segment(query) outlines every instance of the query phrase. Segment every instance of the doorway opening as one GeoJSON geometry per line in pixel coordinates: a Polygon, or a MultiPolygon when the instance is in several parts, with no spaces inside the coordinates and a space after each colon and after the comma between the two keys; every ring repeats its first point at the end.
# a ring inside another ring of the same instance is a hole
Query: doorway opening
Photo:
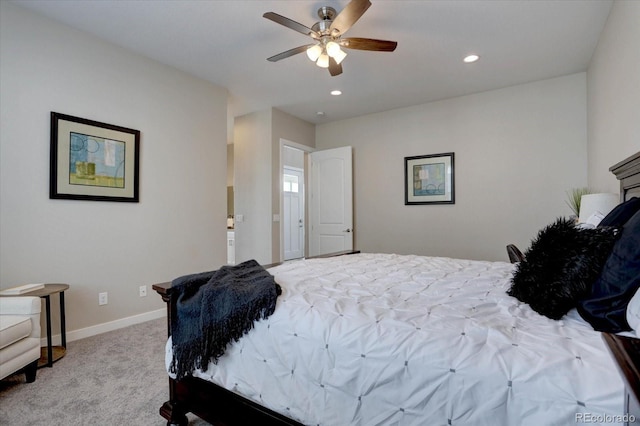
{"type": "Polygon", "coordinates": [[[280,232],[280,259],[289,260],[306,257],[306,224],[307,220],[306,203],[306,182],[307,154],[312,151],[312,148],[289,141],[281,139],[280,160],[281,167],[280,176],[280,211],[281,215],[280,232]]]}
{"type": "Polygon", "coordinates": [[[304,170],[302,169],[284,166],[283,179],[283,199],[284,203],[283,208],[284,248],[284,260],[290,260],[304,257],[305,225],[304,205],[305,201],[304,196],[304,170]]]}
{"type": "Polygon", "coordinates": [[[280,222],[279,259],[287,260],[353,249],[353,235],[352,148],[348,146],[318,151],[310,147],[280,139],[280,214],[277,218],[280,222]]]}

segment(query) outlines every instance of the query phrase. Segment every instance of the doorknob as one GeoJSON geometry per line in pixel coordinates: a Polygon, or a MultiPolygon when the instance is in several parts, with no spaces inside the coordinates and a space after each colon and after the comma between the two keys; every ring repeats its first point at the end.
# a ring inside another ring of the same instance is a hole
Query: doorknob
{"type": "Polygon", "coordinates": [[[349,229],[345,229],[347,230],[343,230],[342,232],[346,232],[349,233],[353,230],[349,229]]]}

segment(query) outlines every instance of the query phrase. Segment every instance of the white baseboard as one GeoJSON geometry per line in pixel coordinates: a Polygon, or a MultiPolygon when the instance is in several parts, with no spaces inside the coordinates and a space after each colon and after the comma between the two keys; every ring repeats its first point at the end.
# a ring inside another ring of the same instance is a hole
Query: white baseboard
{"type": "MultiPolygon", "coordinates": [[[[153,311],[116,320],[77,330],[74,330],[66,333],[66,340],[69,342],[115,330],[129,326],[145,322],[152,320],[166,317],[166,308],[153,311]]],[[[52,338],[53,345],[61,345],[61,334],[54,334],[52,338]]],[[[43,328],[44,335],[41,339],[41,346],[47,346],[46,332],[43,328]]]]}

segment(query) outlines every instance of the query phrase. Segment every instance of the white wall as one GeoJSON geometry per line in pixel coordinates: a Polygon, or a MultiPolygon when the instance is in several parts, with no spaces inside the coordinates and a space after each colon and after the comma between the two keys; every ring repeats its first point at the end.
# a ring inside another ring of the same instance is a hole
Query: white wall
{"type": "Polygon", "coordinates": [[[354,147],[355,247],[363,251],[407,253],[491,260],[507,260],[505,244],[514,243],[525,249],[538,230],[559,216],[567,216],[571,213],[565,202],[567,189],[587,185],[586,74],[573,75],[452,99],[317,126],[316,147],[320,149],[349,145],[354,147]],[[455,205],[404,205],[404,156],[455,152],[455,205]]]}
{"type": "Polygon", "coordinates": [[[280,140],[284,139],[308,146],[313,147],[315,142],[315,128],[313,124],[299,119],[274,108],[245,115],[235,119],[234,130],[235,215],[236,263],[255,258],[260,263],[267,264],[280,261],[280,221],[273,221],[273,215],[280,215],[281,203],[281,190],[280,179],[282,167],[280,163],[280,140]],[[239,220],[238,215],[243,215],[243,220],[239,220]]]}
{"type": "MultiPolygon", "coordinates": [[[[272,151],[272,215],[278,215],[282,218],[283,202],[282,181],[281,146],[281,139],[311,148],[315,147],[315,125],[285,113],[273,107],[272,112],[272,137],[271,141],[272,151]]],[[[283,260],[283,254],[284,248],[280,244],[284,237],[284,229],[281,228],[282,223],[279,221],[272,221],[272,252],[271,256],[272,262],[278,262],[283,260]]]]}
{"type": "Polygon", "coordinates": [[[619,192],[619,183],[608,170],[610,166],[640,150],[640,2],[635,0],[631,1],[618,0],[614,4],[587,72],[588,92],[589,184],[595,191],[612,192],[619,192]]]}
{"type": "Polygon", "coordinates": [[[0,4],[0,122],[0,286],[4,288],[28,282],[65,282],[72,286],[66,295],[68,332],[162,309],[164,304],[149,286],[147,298],[138,297],[138,286],[168,281],[182,274],[216,268],[226,261],[226,113],[227,91],[221,88],[101,41],[89,35],[40,17],[3,0],[0,4]],[[63,113],[141,130],[140,171],[140,203],[127,203],[51,200],[48,193],[49,177],[50,111],[63,113]],[[98,292],[109,292],[109,305],[98,306],[98,292]]]}
{"type": "Polygon", "coordinates": [[[271,264],[271,172],[271,110],[265,110],[236,118],[234,124],[234,190],[235,236],[236,264],[253,258],[263,264],[271,264]]]}
{"type": "Polygon", "coordinates": [[[286,166],[300,169],[304,169],[305,164],[304,163],[305,158],[304,151],[294,148],[288,146],[284,146],[282,152],[282,166],[284,167],[286,166]]]}

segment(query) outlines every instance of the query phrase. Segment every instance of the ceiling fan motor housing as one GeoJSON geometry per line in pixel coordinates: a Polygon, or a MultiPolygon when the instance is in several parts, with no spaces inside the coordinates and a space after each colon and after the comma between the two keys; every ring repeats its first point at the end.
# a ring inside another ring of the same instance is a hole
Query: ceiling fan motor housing
{"type": "Polygon", "coordinates": [[[336,38],[340,36],[339,30],[335,29],[332,31],[330,27],[336,14],[335,8],[327,7],[323,7],[318,10],[318,15],[322,20],[316,23],[312,26],[312,30],[321,35],[321,38],[331,37],[336,38]]]}
{"type": "Polygon", "coordinates": [[[333,8],[328,6],[324,6],[324,7],[319,8],[317,13],[320,19],[324,21],[325,20],[327,20],[332,21],[335,17],[337,14],[336,10],[333,8]]]}

